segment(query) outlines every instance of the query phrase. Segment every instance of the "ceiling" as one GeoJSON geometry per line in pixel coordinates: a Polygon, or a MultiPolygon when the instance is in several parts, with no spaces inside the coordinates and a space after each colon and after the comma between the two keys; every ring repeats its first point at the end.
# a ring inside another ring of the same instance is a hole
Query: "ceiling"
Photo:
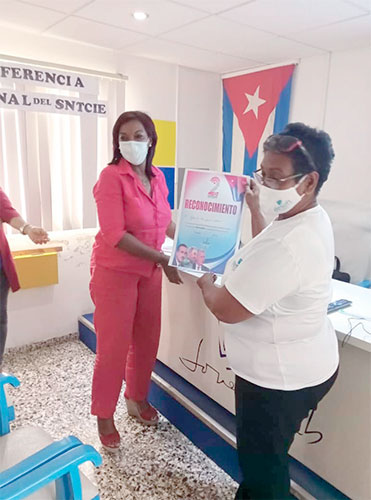
{"type": "Polygon", "coordinates": [[[0,24],[38,33],[45,37],[59,37],[120,51],[124,54],[146,57],[219,73],[223,73],[335,51],[371,46],[371,0],[138,0],[0,0],[1,17],[0,24]],[[149,18],[142,22],[132,19],[133,10],[142,10],[149,14],[149,18]]]}

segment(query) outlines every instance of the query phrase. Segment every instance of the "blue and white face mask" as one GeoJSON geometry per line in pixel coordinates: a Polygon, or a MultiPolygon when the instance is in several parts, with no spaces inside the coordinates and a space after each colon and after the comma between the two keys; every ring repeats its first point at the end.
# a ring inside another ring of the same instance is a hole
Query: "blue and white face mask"
{"type": "Polygon", "coordinates": [[[272,212],[277,215],[283,214],[288,212],[291,210],[300,202],[304,195],[300,195],[297,191],[297,188],[306,176],[303,176],[298,183],[298,184],[287,189],[280,190],[278,189],[273,189],[263,185],[259,185],[260,195],[259,194],[260,204],[263,212],[272,212]]]}

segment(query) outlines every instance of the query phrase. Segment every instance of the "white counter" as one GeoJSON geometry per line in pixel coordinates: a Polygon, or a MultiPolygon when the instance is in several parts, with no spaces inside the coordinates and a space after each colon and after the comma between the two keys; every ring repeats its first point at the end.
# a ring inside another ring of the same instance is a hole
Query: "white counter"
{"type": "Polygon", "coordinates": [[[371,290],[347,283],[335,280],[333,280],[333,301],[340,299],[347,299],[353,302],[351,306],[339,311],[330,314],[329,316],[338,336],[339,340],[344,341],[349,344],[371,352],[371,290]]]}
{"type": "MultiPolygon", "coordinates": [[[[296,436],[290,454],[353,500],[371,500],[371,334],[366,333],[358,322],[371,332],[371,290],[333,280],[333,300],[344,298],[353,301],[353,306],[329,315],[339,337],[340,363],[340,372],[334,387],[321,403],[310,422],[306,419],[303,423],[300,435],[296,436]],[[352,335],[343,346],[342,342],[353,325],[352,335]]],[[[223,346],[223,331],[218,322],[205,307],[200,291],[196,284],[196,277],[182,273],[184,285],[171,285],[164,277],[163,296],[163,324],[158,359],[225,408],[234,414],[234,376],[229,367],[223,346]]]]}

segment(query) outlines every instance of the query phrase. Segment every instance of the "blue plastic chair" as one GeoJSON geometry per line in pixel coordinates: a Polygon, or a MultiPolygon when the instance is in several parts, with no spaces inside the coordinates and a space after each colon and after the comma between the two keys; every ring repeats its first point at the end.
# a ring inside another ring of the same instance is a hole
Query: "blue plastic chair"
{"type": "MultiPolygon", "coordinates": [[[[92,446],[88,445],[79,444],[61,453],[53,458],[50,458],[48,447],[36,454],[26,459],[10,469],[0,474],[0,482],[5,484],[0,489],[0,498],[3,500],[20,500],[27,497],[45,486],[51,482],[56,481],[56,500],[83,500],[83,495],[80,474],[78,466],[87,461],[91,461],[96,466],[101,465],[102,459],[100,455],[92,446]]],[[[62,442],[56,442],[49,446],[58,445],[58,451],[62,442]]],[[[95,495],[91,500],[99,500],[99,495],[95,495]]]]}
{"type": "Polygon", "coordinates": [[[371,280],[364,280],[362,281],[356,284],[359,284],[357,285],[365,288],[371,288],[371,280]]]}
{"type": "Polygon", "coordinates": [[[5,387],[6,384],[12,385],[14,387],[18,387],[20,384],[19,380],[14,376],[2,373],[0,373],[0,436],[7,434],[10,430],[9,423],[15,419],[15,414],[13,406],[8,406],[6,398],[5,387]]]}
{"type": "MultiPolygon", "coordinates": [[[[102,459],[100,455],[92,446],[82,444],[80,440],[72,435],[59,441],[48,444],[0,473],[0,500],[19,500],[30,496],[46,487],[43,491],[43,498],[54,498],[58,500],[98,500],[99,496],[93,486],[79,471],[78,466],[86,461],[90,461],[96,466],[101,465],[102,459]],[[50,485],[55,481],[55,490],[50,485]]],[[[10,439],[18,432],[22,433],[22,429],[10,433],[9,423],[15,418],[13,406],[8,406],[4,387],[7,383],[17,388],[20,384],[18,379],[12,375],[0,374],[0,450],[3,444],[5,453],[10,439]]],[[[45,432],[39,429],[44,440],[46,435],[48,442],[52,440],[45,432]]],[[[40,441],[37,446],[40,448],[40,441]]]]}

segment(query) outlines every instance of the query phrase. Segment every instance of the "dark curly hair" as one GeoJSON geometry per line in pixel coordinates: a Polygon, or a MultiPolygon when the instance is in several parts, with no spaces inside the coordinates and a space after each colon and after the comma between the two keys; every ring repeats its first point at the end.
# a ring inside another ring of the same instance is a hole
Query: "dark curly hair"
{"type": "Polygon", "coordinates": [[[154,177],[155,176],[152,170],[152,163],[158,138],[154,123],[148,114],[138,111],[129,111],[121,114],[117,119],[114,125],[112,133],[113,141],[113,158],[109,164],[118,164],[122,157],[119,147],[119,132],[122,125],[134,120],[138,120],[143,126],[151,142],[151,145],[148,150],[146,161],[145,172],[148,178],[154,177]]]}
{"type": "Polygon", "coordinates": [[[301,173],[306,174],[314,170],[318,172],[319,178],[316,190],[317,195],[322,186],[327,179],[330,171],[332,162],[335,156],[330,136],[326,132],[306,125],[300,122],[287,124],[283,131],[279,135],[293,136],[301,141],[303,146],[309,155],[312,161],[308,161],[308,159],[301,149],[297,148],[290,152],[286,153],[292,160],[294,172],[298,174],[301,173]]]}

